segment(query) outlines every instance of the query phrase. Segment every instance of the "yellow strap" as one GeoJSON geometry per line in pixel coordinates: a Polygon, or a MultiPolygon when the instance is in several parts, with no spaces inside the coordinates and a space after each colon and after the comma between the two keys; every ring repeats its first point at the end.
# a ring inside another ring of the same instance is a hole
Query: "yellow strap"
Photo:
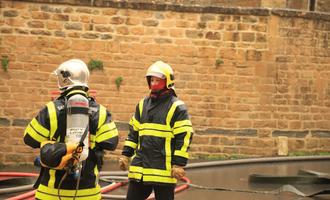
{"type": "Polygon", "coordinates": [[[50,137],[48,137],[52,140],[54,140],[57,138],[53,138],[55,133],[57,129],[57,117],[56,113],[55,106],[54,102],[50,102],[46,104],[48,110],[50,122],[50,137]]]}

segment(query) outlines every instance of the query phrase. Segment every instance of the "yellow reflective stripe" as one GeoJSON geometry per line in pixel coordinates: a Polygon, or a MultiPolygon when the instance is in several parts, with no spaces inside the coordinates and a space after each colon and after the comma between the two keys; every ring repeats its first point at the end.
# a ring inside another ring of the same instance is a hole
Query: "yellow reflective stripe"
{"type": "Polygon", "coordinates": [[[98,125],[98,129],[105,123],[106,115],[106,108],[102,105],[100,105],[99,112],[99,118],[98,125]]]}
{"type": "Polygon", "coordinates": [[[50,102],[46,104],[48,110],[50,122],[50,135],[49,139],[51,139],[52,140],[55,133],[57,129],[57,117],[55,108],[55,104],[52,102],[50,102]]]}
{"type": "Polygon", "coordinates": [[[118,131],[115,127],[115,129],[109,131],[96,137],[96,142],[100,143],[101,142],[112,138],[116,136],[118,136],[118,131]]]}
{"type": "Polygon", "coordinates": [[[149,169],[144,168],[136,166],[130,166],[128,177],[131,178],[141,180],[141,179],[143,175],[143,181],[155,182],[170,183],[176,183],[176,179],[171,177],[171,170],[149,169]]]}
{"type": "Polygon", "coordinates": [[[132,126],[135,131],[139,131],[140,127],[140,122],[136,120],[137,119],[133,116],[130,120],[129,124],[132,126]]]}
{"type": "Polygon", "coordinates": [[[83,95],[87,96],[87,93],[84,91],[80,90],[74,90],[70,92],[65,96],[68,96],[74,94],[85,94],[83,95]]]}
{"type": "Polygon", "coordinates": [[[180,100],[179,100],[175,102],[174,102],[171,107],[167,115],[166,122],[167,126],[168,124],[169,126],[174,113],[177,106],[185,104],[184,103],[184,102],[180,100]]]}
{"type": "Polygon", "coordinates": [[[137,180],[141,180],[142,176],[142,174],[138,173],[131,173],[131,172],[128,174],[128,178],[137,179],[137,180]]]}
{"type": "Polygon", "coordinates": [[[190,143],[191,132],[187,132],[184,138],[184,142],[182,148],[181,146],[181,150],[176,150],[174,153],[174,155],[179,156],[186,158],[189,158],[189,154],[187,152],[188,147],[190,143]]]}
{"type": "Polygon", "coordinates": [[[137,144],[131,141],[126,140],[124,144],[124,146],[126,146],[130,147],[134,149],[137,147],[137,144]]]}
{"type": "Polygon", "coordinates": [[[48,138],[46,138],[37,133],[31,126],[30,123],[25,130],[24,133],[24,135],[28,134],[29,135],[34,139],[39,142],[42,142],[48,140],[48,138]]]}
{"type": "Polygon", "coordinates": [[[166,162],[166,170],[171,170],[171,159],[172,161],[171,152],[171,138],[166,138],[165,145],[166,162]]]}
{"type": "Polygon", "coordinates": [[[193,130],[192,125],[190,120],[183,120],[175,122],[174,126],[173,127],[173,133],[174,135],[186,132],[193,132],[193,130]]]}
{"type": "Polygon", "coordinates": [[[129,169],[130,172],[135,172],[142,173],[143,172],[143,168],[141,167],[131,165],[129,169]]]}
{"type": "Polygon", "coordinates": [[[50,131],[42,126],[36,119],[37,118],[33,118],[31,122],[30,123],[31,126],[39,133],[43,136],[47,138],[49,137],[50,131]]]}
{"type": "Polygon", "coordinates": [[[139,104],[139,108],[140,120],[142,118],[142,114],[143,110],[144,99],[142,99],[143,100],[140,100],[139,104]]]}
{"type": "Polygon", "coordinates": [[[174,153],[175,156],[178,156],[183,157],[188,159],[189,158],[189,154],[187,152],[181,151],[176,150],[174,153]]]}
{"type": "Polygon", "coordinates": [[[182,151],[186,152],[189,145],[190,144],[191,132],[187,132],[185,137],[184,138],[184,143],[181,149],[181,151],[182,151]]]}
{"type": "Polygon", "coordinates": [[[191,127],[179,127],[181,128],[177,128],[173,130],[173,134],[176,135],[182,133],[189,132],[193,132],[193,128],[191,127]]]}
{"type": "Polygon", "coordinates": [[[171,172],[170,168],[169,170],[153,169],[148,168],[144,168],[137,166],[133,166],[131,165],[129,169],[129,172],[136,173],[138,173],[146,175],[154,175],[167,176],[171,176],[171,172]]]}
{"type": "Polygon", "coordinates": [[[176,121],[174,124],[173,128],[176,129],[174,128],[179,128],[183,126],[192,126],[192,124],[190,120],[182,120],[180,121],[176,121]]]}
{"type": "Polygon", "coordinates": [[[139,136],[152,136],[164,138],[172,138],[174,137],[172,133],[173,132],[168,132],[156,130],[143,129],[145,130],[140,130],[139,132],[139,136]]]}
{"type": "MultiPolygon", "coordinates": [[[[100,191],[101,189],[99,185],[98,184],[95,188],[87,189],[83,189],[77,190],[76,199],[83,200],[99,200],[101,199],[101,195],[100,191]]],[[[50,188],[41,184],[40,184],[36,192],[35,197],[35,198],[42,199],[53,200],[57,200],[59,199],[58,194],[58,189],[56,188],[50,188]]],[[[76,190],[72,190],[60,189],[60,195],[62,200],[72,200],[75,195],[76,190]]]]}
{"type": "Polygon", "coordinates": [[[99,134],[101,134],[110,130],[116,129],[116,126],[114,122],[113,121],[109,123],[102,125],[97,131],[96,136],[97,138],[99,134]]]}
{"type": "Polygon", "coordinates": [[[52,169],[49,169],[49,176],[48,187],[50,188],[54,188],[55,186],[55,176],[56,170],[52,169]]]}
{"type": "Polygon", "coordinates": [[[169,183],[175,183],[178,181],[174,178],[168,177],[154,176],[144,175],[143,177],[143,181],[148,182],[169,183]]]}
{"type": "Polygon", "coordinates": [[[94,168],[94,172],[96,179],[97,182],[99,178],[99,172],[96,164],[94,168]]]}
{"type": "Polygon", "coordinates": [[[140,125],[140,129],[153,129],[161,131],[167,131],[171,132],[172,130],[169,126],[161,124],[149,123],[144,123],[140,125]]]}

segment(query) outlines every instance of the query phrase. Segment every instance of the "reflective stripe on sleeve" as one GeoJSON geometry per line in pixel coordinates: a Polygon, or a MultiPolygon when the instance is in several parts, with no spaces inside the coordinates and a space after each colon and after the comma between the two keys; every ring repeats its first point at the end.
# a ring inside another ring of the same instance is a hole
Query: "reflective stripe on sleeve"
{"type": "Polygon", "coordinates": [[[185,104],[184,103],[184,102],[180,100],[179,100],[175,102],[174,102],[171,107],[167,115],[166,121],[166,125],[167,124],[169,125],[173,116],[174,113],[177,106],[185,104]]]}
{"type": "Polygon", "coordinates": [[[96,139],[95,141],[99,143],[106,140],[110,139],[116,136],[118,136],[118,131],[116,127],[114,122],[110,122],[110,123],[104,125],[97,131],[96,135],[96,139]]]}
{"type": "Polygon", "coordinates": [[[130,147],[134,149],[136,149],[137,145],[137,144],[131,141],[126,140],[124,144],[124,146],[126,146],[130,147]]]}

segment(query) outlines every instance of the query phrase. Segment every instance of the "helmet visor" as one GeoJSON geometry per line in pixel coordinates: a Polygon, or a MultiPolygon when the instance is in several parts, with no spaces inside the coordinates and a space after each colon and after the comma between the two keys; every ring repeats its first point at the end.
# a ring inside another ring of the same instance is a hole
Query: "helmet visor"
{"type": "Polygon", "coordinates": [[[159,77],[157,78],[165,79],[165,75],[161,74],[163,73],[153,72],[149,72],[149,74],[148,72],[146,76],[150,76],[159,77]]]}

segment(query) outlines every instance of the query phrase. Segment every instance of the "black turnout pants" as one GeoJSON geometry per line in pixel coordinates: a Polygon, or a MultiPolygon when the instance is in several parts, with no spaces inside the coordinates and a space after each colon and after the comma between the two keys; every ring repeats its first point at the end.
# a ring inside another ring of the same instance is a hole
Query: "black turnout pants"
{"type": "Polygon", "coordinates": [[[142,182],[130,181],[129,184],[128,189],[127,196],[126,200],[143,200],[147,199],[152,192],[153,189],[155,196],[155,200],[174,200],[174,193],[175,185],[161,185],[145,184],[142,182]]]}

